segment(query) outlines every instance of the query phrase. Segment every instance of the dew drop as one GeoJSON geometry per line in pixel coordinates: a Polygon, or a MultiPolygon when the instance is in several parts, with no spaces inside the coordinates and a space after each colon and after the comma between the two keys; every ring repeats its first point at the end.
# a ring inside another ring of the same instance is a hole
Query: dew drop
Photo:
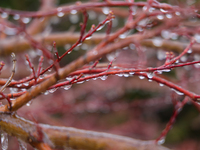
{"type": "Polygon", "coordinates": [[[22,18],[22,22],[26,24],[28,24],[31,20],[31,18],[25,17],[26,18],[22,18]]]}
{"type": "Polygon", "coordinates": [[[62,12],[58,12],[57,15],[59,17],[63,17],[64,15],[64,13],[62,12]]]}
{"type": "Polygon", "coordinates": [[[159,145],[164,144],[165,140],[165,138],[160,138],[162,139],[158,140],[157,144],[159,145]]]}
{"type": "Polygon", "coordinates": [[[137,76],[141,79],[144,79],[146,77],[142,76],[137,76]]]}
{"type": "Polygon", "coordinates": [[[4,132],[2,132],[1,135],[1,146],[2,150],[7,150],[8,148],[8,134],[4,132]]]}
{"type": "Polygon", "coordinates": [[[69,90],[72,86],[71,84],[69,85],[64,86],[64,88],[65,90],[69,90]]]}
{"type": "Polygon", "coordinates": [[[79,22],[79,16],[76,14],[71,14],[70,16],[69,14],[69,19],[71,23],[75,24],[79,22]]]}
{"type": "Polygon", "coordinates": [[[13,17],[14,20],[19,20],[20,19],[20,15],[19,14],[15,14],[13,17]]]}
{"type": "Polygon", "coordinates": [[[108,76],[104,75],[105,76],[100,77],[101,80],[106,80],[108,76]]]}
{"type": "Polygon", "coordinates": [[[27,150],[27,144],[25,142],[20,139],[18,139],[19,146],[19,150],[27,150]]]}
{"type": "Polygon", "coordinates": [[[103,6],[102,11],[105,15],[108,15],[110,10],[109,7],[104,7],[103,6]]]}

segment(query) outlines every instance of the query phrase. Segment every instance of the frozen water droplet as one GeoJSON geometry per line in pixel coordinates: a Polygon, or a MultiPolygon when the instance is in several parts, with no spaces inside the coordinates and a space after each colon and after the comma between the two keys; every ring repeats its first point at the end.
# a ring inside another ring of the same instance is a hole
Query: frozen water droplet
{"type": "Polygon", "coordinates": [[[153,78],[153,73],[147,73],[147,75],[149,79],[153,78]]]}
{"type": "Polygon", "coordinates": [[[71,84],[69,85],[64,86],[64,88],[65,90],[69,90],[72,86],[71,84]]]}
{"type": "Polygon", "coordinates": [[[57,15],[59,17],[63,17],[64,15],[64,13],[62,12],[58,12],[57,15]]]}
{"type": "Polygon", "coordinates": [[[26,18],[22,18],[22,22],[26,24],[30,22],[31,20],[31,18],[25,17],[26,18]]]}
{"type": "Polygon", "coordinates": [[[186,52],[190,54],[191,52],[192,54],[192,49],[190,49],[186,52]]]}
{"type": "Polygon", "coordinates": [[[108,76],[105,75],[101,77],[100,76],[101,80],[106,80],[108,76]]]}
{"type": "Polygon", "coordinates": [[[104,7],[103,6],[102,11],[105,15],[108,15],[110,10],[109,7],[104,7]]]}
{"type": "Polygon", "coordinates": [[[5,19],[6,17],[7,19],[8,15],[6,12],[2,12],[4,13],[1,13],[1,17],[5,19]]]}
{"type": "Polygon", "coordinates": [[[173,18],[172,17],[172,15],[170,14],[166,14],[166,17],[169,19],[173,18]]]}
{"type": "Polygon", "coordinates": [[[18,139],[19,146],[19,150],[27,150],[27,144],[25,142],[20,139],[18,139]]]}
{"type": "Polygon", "coordinates": [[[195,34],[194,37],[197,43],[200,43],[200,34],[195,34]]]}
{"type": "Polygon", "coordinates": [[[49,93],[53,93],[59,88],[54,88],[47,91],[49,91],[49,93]]]}
{"type": "Polygon", "coordinates": [[[178,94],[179,95],[183,95],[185,94],[172,88],[170,89],[172,90],[178,94]]]}
{"type": "Polygon", "coordinates": [[[142,76],[137,76],[141,79],[144,79],[146,77],[142,76]]]}
{"type": "Polygon", "coordinates": [[[165,140],[165,138],[160,138],[162,139],[158,140],[157,144],[159,145],[164,144],[165,140]]]}
{"type": "Polygon", "coordinates": [[[77,14],[77,10],[71,10],[70,13],[73,14],[77,14]]]}
{"type": "Polygon", "coordinates": [[[161,87],[165,85],[161,83],[159,83],[159,87],[160,85],[161,87]]]}
{"type": "Polygon", "coordinates": [[[159,20],[163,20],[164,18],[164,16],[162,15],[157,15],[157,17],[159,20]]]}
{"type": "Polygon", "coordinates": [[[2,150],[7,150],[8,148],[8,137],[7,133],[3,132],[1,134],[1,142],[2,150]]]}
{"type": "Polygon", "coordinates": [[[14,20],[19,20],[20,19],[20,15],[19,14],[15,14],[13,17],[14,20]]]}
{"type": "Polygon", "coordinates": [[[152,41],[155,46],[158,47],[162,46],[163,42],[162,44],[162,39],[157,37],[158,38],[154,38],[153,41],[152,41]]]}

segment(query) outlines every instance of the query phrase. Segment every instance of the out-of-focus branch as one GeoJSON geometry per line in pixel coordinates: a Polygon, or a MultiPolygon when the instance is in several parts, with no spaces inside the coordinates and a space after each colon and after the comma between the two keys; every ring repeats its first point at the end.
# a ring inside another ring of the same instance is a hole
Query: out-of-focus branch
{"type": "Polygon", "coordinates": [[[41,146],[44,150],[46,148],[50,149],[50,147],[55,148],[73,148],[79,150],[83,149],[92,150],[108,150],[112,149],[119,150],[153,150],[169,150],[162,146],[156,145],[154,141],[143,141],[121,136],[104,133],[89,131],[68,127],[63,127],[53,126],[41,124],[37,124],[37,126],[32,122],[19,117],[15,114],[9,114],[1,113],[0,116],[1,120],[0,121],[0,129],[6,132],[11,135],[15,136],[20,139],[21,139],[35,147],[41,149],[41,146]],[[38,126],[40,131],[41,133],[38,132],[38,126]]]}

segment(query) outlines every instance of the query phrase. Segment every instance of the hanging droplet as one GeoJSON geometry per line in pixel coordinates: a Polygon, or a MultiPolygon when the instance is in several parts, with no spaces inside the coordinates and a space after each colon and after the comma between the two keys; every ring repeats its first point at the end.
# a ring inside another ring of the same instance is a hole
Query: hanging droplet
{"type": "Polygon", "coordinates": [[[64,13],[62,12],[58,12],[57,15],[59,17],[63,17],[64,15],[64,13]]]}
{"type": "Polygon", "coordinates": [[[147,73],[147,75],[149,79],[153,78],[153,73],[147,73]]]}
{"type": "Polygon", "coordinates": [[[96,31],[99,31],[106,25],[105,24],[101,25],[99,28],[98,27],[96,31]]]}
{"type": "Polygon", "coordinates": [[[29,82],[27,82],[23,84],[26,86],[29,86],[29,82]]]}
{"type": "Polygon", "coordinates": [[[149,82],[152,82],[152,79],[148,79],[149,82]]]}
{"type": "Polygon", "coordinates": [[[82,50],[88,50],[88,45],[84,43],[83,43],[81,47],[82,50]]]}
{"type": "Polygon", "coordinates": [[[128,77],[131,76],[127,73],[124,73],[123,75],[124,77],[128,77]]]}
{"type": "Polygon", "coordinates": [[[54,88],[47,91],[49,91],[49,93],[53,93],[59,88],[54,88]]]}
{"type": "Polygon", "coordinates": [[[168,11],[161,8],[160,11],[165,13],[168,12],[168,11]]]}
{"type": "Polygon", "coordinates": [[[162,72],[170,72],[172,70],[170,69],[163,69],[162,72]]]}
{"type": "Polygon", "coordinates": [[[161,35],[164,39],[169,39],[170,37],[170,32],[167,30],[162,30],[161,35]]]}
{"type": "Polygon", "coordinates": [[[122,77],[124,75],[122,74],[116,74],[117,76],[122,77]]]}
{"type": "Polygon", "coordinates": [[[47,91],[44,92],[44,95],[48,95],[49,93],[48,89],[47,91]]]}
{"type": "Polygon", "coordinates": [[[102,80],[106,80],[108,76],[107,75],[105,75],[99,78],[102,80]]]}
{"type": "Polygon", "coordinates": [[[19,20],[20,19],[20,15],[19,14],[15,14],[13,17],[14,20],[19,20]]]}
{"type": "Polygon", "coordinates": [[[164,60],[166,56],[166,54],[165,56],[166,52],[162,50],[158,50],[157,52],[157,56],[158,60],[164,60]]]}
{"type": "Polygon", "coordinates": [[[172,88],[170,89],[172,90],[178,94],[179,95],[183,95],[185,94],[172,88]]]}
{"type": "Polygon", "coordinates": [[[131,75],[135,74],[135,72],[129,72],[130,76],[131,75]]]}
{"type": "Polygon", "coordinates": [[[25,17],[26,18],[22,18],[22,22],[26,24],[28,24],[31,20],[31,18],[25,17]]]}
{"type": "Polygon", "coordinates": [[[137,76],[141,79],[144,79],[146,77],[142,76],[137,76]]]}
{"type": "Polygon", "coordinates": [[[27,150],[27,144],[25,142],[20,139],[18,139],[19,146],[19,150],[27,150]]]}
{"type": "Polygon", "coordinates": [[[179,12],[175,12],[176,15],[179,16],[182,14],[179,12]]]}
{"type": "Polygon", "coordinates": [[[159,83],[159,87],[160,85],[161,87],[165,85],[161,83],[159,83]]]}
{"type": "Polygon", "coordinates": [[[26,106],[30,106],[32,104],[32,100],[30,100],[27,104],[26,102],[26,106]]]}
{"type": "Polygon", "coordinates": [[[97,78],[92,78],[93,80],[97,80],[97,78]]]}
{"type": "Polygon", "coordinates": [[[4,132],[2,132],[1,135],[1,146],[2,150],[7,150],[8,148],[8,134],[4,132]]]}
{"type": "Polygon", "coordinates": [[[191,52],[192,54],[192,49],[190,49],[186,52],[190,54],[191,52]]]}
{"type": "Polygon", "coordinates": [[[80,43],[76,46],[78,47],[82,45],[82,43],[80,43]]]}
{"type": "Polygon", "coordinates": [[[22,84],[18,84],[15,86],[20,87],[22,86],[22,84]]]}
{"type": "Polygon", "coordinates": [[[166,14],[166,17],[169,19],[173,18],[172,17],[172,15],[170,14],[166,14]]]}
{"type": "Polygon", "coordinates": [[[69,19],[72,24],[75,24],[79,22],[79,16],[76,14],[71,14],[70,16],[69,14],[69,19]]]}
{"type": "Polygon", "coordinates": [[[88,40],[92,38],[92,36],[90,36],[85,39],[86,40],[88,40]]]}
{"type": "Polygon", "coordinates": [[[170,35],[172,40],[177,40],[178,38],[178,34],[174,33],[171,33],[170,35]]]}
{"type": "Polygon", "coordinates": [[[65,90],[69,90],[72,86],[71,84],[69,85],[64,86],[64,88],[65,90]]]}
{"type": "Polygon", "coordinates": [[[182,62],[186,62],[187,60],[187,55],[186,57],[185,55],[180,58],[180,59],[182,62]]]}
{"type": "Polygon", "coordinates": [[[80,84],[84,83],[84,80],[82,81],[77,82],[77,84],[80,84]]]}
{"type": "Polygon", "coordinates": [[[159,139],[157,143],[159,145],[164,144],[165,140],[164,136],[162,139],[161,137],[160,141],[159,139]]]}
{"type": "Polygon", "coordinates": [[[129,46],[131,50],[135,50],[135,44],[131,43],[130,45],[129,43],[129,46]]]}
{"type": "Polygon", "coordinates": [[[1,12],[1,17],[4,19],[8,17],[8,13],[4,12],[2,14],[1,12]]]}
{"type": "Polygon", "coordinates": [[[197,43],[200,43],[200,34],[195,34],[194,37],[197,43]]]}
{"type": "Polygon", "coordinates": [[[77,14],[77,10],[71,10],[70,13],[73,14],[77,14]]]}

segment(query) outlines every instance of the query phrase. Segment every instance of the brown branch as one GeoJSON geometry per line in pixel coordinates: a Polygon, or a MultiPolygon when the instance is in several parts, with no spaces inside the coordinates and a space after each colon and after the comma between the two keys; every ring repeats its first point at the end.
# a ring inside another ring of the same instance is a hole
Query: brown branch
{"type": "Polygon", "coordinates": [[[79,150],[83,149],[92,150],[111,150],[109,149],[118,150],[153,150],[168,150],[167,148],[155,144],[154,141],[143,141],[121,136],[105,133],[82,130],[70,127],[62,127],[46,125],[42,124],[37,124],[39,125],[44,136],[42,140],[39,140],[39,134],[37,128],[33,122],[21,118],[15,114],[5,113],[1,113],[0,116],[1,119],[0,124],[0,129],[8,133],[9,134],[17,137],[37,148],[41,149],[60,148],[73,148],[79,150]]]}

